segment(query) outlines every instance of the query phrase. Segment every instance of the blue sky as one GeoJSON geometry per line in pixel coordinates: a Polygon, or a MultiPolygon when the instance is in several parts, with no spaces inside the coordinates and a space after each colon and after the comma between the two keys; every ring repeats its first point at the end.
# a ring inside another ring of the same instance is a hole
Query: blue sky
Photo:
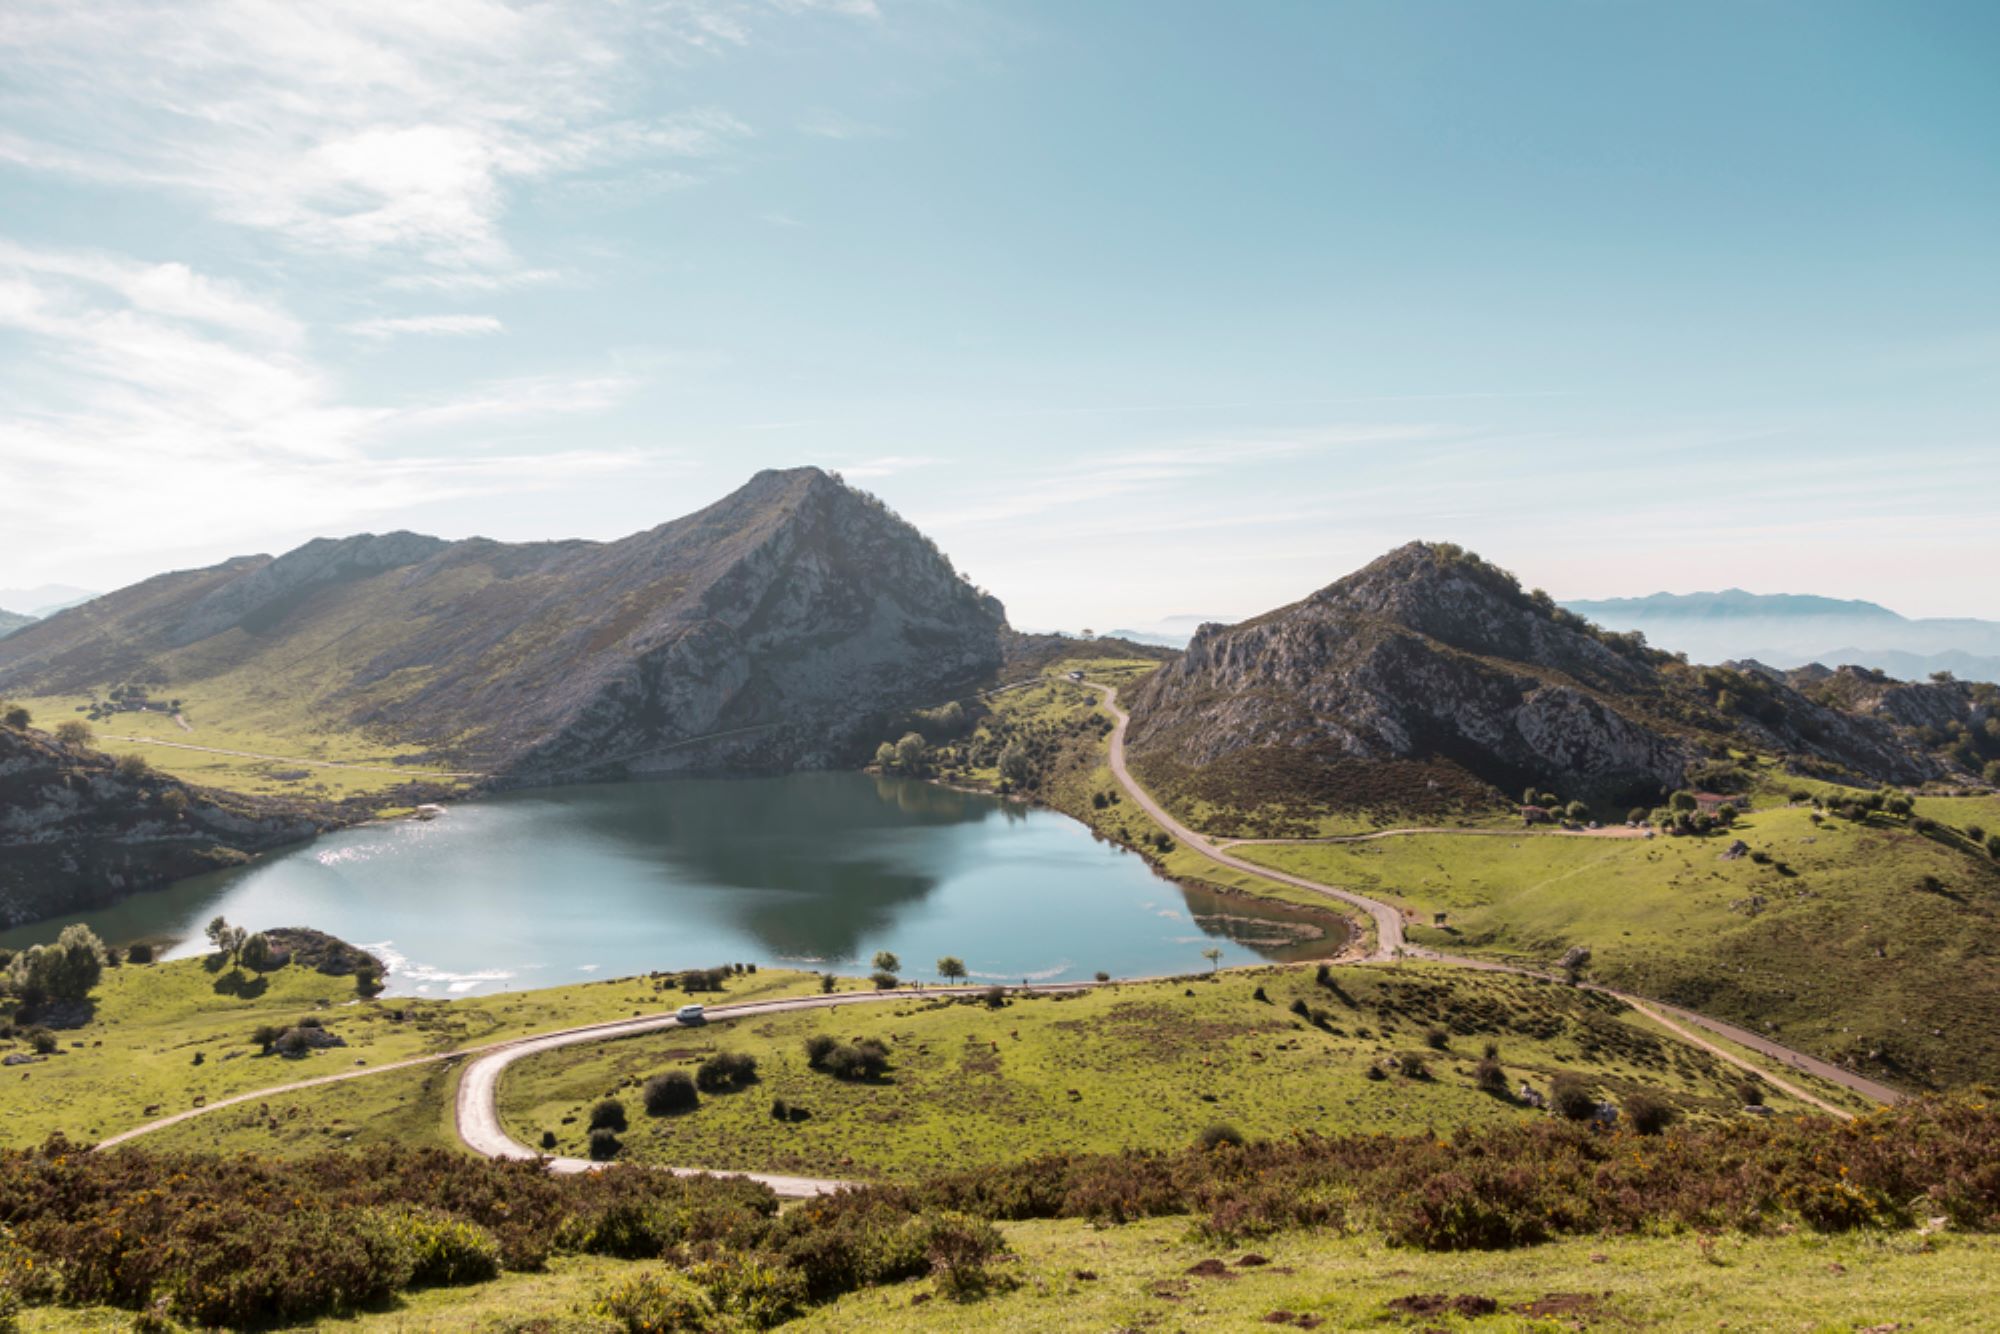
{"type": "Polygon", "coordinates": [[[960,3],[956,0],[691,0],[609,3],[11,0],[0,35],[0,583],[104,586],[320,535],[396,527],[507,539],[623,535],[706,504],[758,468],[818,462],[875,491],[928,531],[1025,626],[1144,626],[1176,613],[1236,617],[1294,598],[1412,537],[1459,540],[1565,598],[1718,587],[1870,597],[1910,614],[2000,615],[2000,8],[1987,3],[960,3]]]}

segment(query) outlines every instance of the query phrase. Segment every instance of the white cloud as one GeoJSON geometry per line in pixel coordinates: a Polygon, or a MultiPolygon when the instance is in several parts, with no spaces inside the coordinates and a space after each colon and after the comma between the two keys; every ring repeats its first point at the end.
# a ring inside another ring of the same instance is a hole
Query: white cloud
{"type": "Polygon", "coordinates": [[[418,274],[475,279],[528,273],[502,231],[511,190],[613,167],[636,178],[680,182],[694,177],[659,164],[714,159],[749,132],[723,110],[696,107],[665,115],[629,112],[646,67],[748,39],[748,10],[732,0],[523,4],[486,0],[319,0],[191,0],[167,5],[144,0],[12,0],[0,22],[0,60],[8,71],[0,162],[144,189],[169,189],[201,201],[218,216],[316,253],[389,260],[418,274]]]}
{"type": "Polygon", "coordinates": [[[499,318],[491,315],[465,314],[439,314],[435,315],[375,318],[351,323],[345,326],[348,331],[369,338],[384,339],[406,334],[444,336],[473,336],[502,333],[505,329],[499,318]]]}

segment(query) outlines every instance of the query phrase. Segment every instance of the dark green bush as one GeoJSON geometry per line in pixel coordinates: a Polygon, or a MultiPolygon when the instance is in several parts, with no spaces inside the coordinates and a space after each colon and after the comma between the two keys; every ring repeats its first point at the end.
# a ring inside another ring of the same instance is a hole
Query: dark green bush
{"type": "Polygon", "coordinates": [[[1635,1091],[1624,1098],[1621,1105],[1623,1113],[1634,1130],[1643,1135],[1658,1135],[1678,1119],[1678,1109],[1670,1102],[1654,1094],[1644,1091],[1635,1091]]]}
{"type": "Polygon", "coordinates": [[[606,1098],[593,1105],[588,1122],[589,1129],[593,1130],[608,1129],[614,1131],[622,1131],[628,1128],[627,1112],[622,1101],[612,1098],[606,1098]]]}
{"type": "Polygon", "coordinates": [[[755,1082],[757,1062],[751,1054],[738,1052],[719,1052],[704,1060],[697,1069],[694,1080],[699,1091],[712,1093],[733,1091],[755,1082]]]}
{"type": "Polygon", "coordinates": [[[1586,1121],[1594,1117],[1598,1103],[1595,1094],[1585,1082],[1575,1075],[1564,1074],[1556,1077],[1551,1086],[1550,1105],[1559,1115],[1571,1121],[1586,1121]]]}
{"type": "Polygon", "coordinates": [[[1206,1126],[1197,1139],[1202,1148],[1212,1150],[1225,1146],[1240,1148],[1244,1145],[1245,1139],[1241,1132],[1233,1125],[1218,1122],[1206,1126]]]}
{"type": "Polygon", "coordinates": [[[608,1161],[617,1157],[623,1147],[616,1131],[608,1127],[600,1127],[591,1130],[588,1135],[587,1150],[588,1156],[594,1161],[608,1161]]]}
{"type": "Polygon", "coordinates": [[[670,1071],[652,1077],[643,1085],[643,1103],[648,1114],[655,1116],[671,1115],[691,1111],[699,1105],[699,1098],[694,1080],[684,1071],[670,1071]]]}

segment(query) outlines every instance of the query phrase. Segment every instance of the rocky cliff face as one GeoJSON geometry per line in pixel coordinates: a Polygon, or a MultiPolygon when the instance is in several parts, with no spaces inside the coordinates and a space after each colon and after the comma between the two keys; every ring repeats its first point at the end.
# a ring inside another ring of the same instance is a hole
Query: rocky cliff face
{"type": "Polygon", "coordinates": [[[440,758],[510,783],[696,770],[810,768],[839,762],[891,713],[935,702],[999,667],[1005,614],[997,602],[970,586],[928,540],[877,502],[815,468],[761,473],[737,492],[700,512],[616,542],[455,543],[404,533],[315,542],[279,558],[252,557],[127,588],[0,641],[0,689],[22,694],[75,694],[130,680],[176,694],[216,681],[295,705],[303,723],[428,744],[440,758]]]}
{"type": "Polygon", "coordinates": [[[1650,725],[1621,708],[1621,698],[1656,690],[1655,669],[1643,650],[1624,641],[1601,641],[1528,596],[1498,571],[1445,547],[1410,544],[1297,604],[1234,627],[1206,626],[1182,658],[1154,675],[1133,699],[1132,749],[1139,759],[1200,768],[1243,750],[1275,747],[1308,751],[1329,760],[1437,762],[1481,783],[1513,791],[1530,782],[1566,781],[1565,793],[1611,794],[1678,785],[1697,752],[1686,740],[1650,725]]]}
{"type": "MultiPolygon", "coordinates": [[[[1305,755],[1326,774],[1360,765],[1419,765],[1421,785],[1461,796],[1476,786],[1492,800],[1534,784],[1563,794],[1616,802],[1649,800],[1684,783],[1702,762],[1743,743],[1865,781],[1918,782],[1947,774],[1947,767],[1880,718],[1850,713],[1807,698],[1784,682],[1723,669],[1698,669],[1644,646],[1643,639],[1601,631],[1454,546],[1408,544],[1300,602],[1234,627],[1204,626],[1180,661],[1160,670],[1133,696],[1130,744],[1137,763],[1164,784],[1219,803],[1229,782],[1283,792],[1313,785],[1297,758],[1305,755]]],[[[1383,804],[1408,803],[1410,784],[1376,782],[1383,804]]],[[[1371,804],[1365,782],[1341,784],[1355,804],[1371,804]]]]}
{"type": "Polygon", "coordinates": [[[308,838],[334,821],[333,815],[295,804],[241,797],[188,786],[168,777],[65,746],[38,731],[0,725],[0,927],[103,905],[135,891],[247,860],[255,852],[308,838]]]}

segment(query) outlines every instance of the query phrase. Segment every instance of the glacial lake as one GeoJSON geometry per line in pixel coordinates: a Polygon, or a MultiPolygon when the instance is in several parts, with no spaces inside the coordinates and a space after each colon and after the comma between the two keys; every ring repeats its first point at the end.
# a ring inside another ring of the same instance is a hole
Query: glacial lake
{"type": "MultiPolygon", "coordinates": [[[[1083,826],[1056,813],[909,780],[845,772],[751,779],[696,779],[538,789],[455,805],[431,822],[401,821],[344,830],[238,869],[194,878],[80,917],[109,942],[173,941],[168,958],[203,952],[202,926],[218,913],[250,929],[309,925],[371,949],[390,963],[388,994],[449,996],[734,962],[865,972],[876,950],[899,954],[906,977],[929,979],[938,956],[959,955],[975,980],[1006,981],[1138,977],[1206,970],[1202,950],[1219,946],[1227,964],[1329,956],[1345,939],[1339,920],[1266,902],[1185,889],[1157,876],[1140,857],[1098,840],[1083,826]]],[[[0,935],[7,947],[53,938],[64,922],[51,920],[0,935]]]]}

